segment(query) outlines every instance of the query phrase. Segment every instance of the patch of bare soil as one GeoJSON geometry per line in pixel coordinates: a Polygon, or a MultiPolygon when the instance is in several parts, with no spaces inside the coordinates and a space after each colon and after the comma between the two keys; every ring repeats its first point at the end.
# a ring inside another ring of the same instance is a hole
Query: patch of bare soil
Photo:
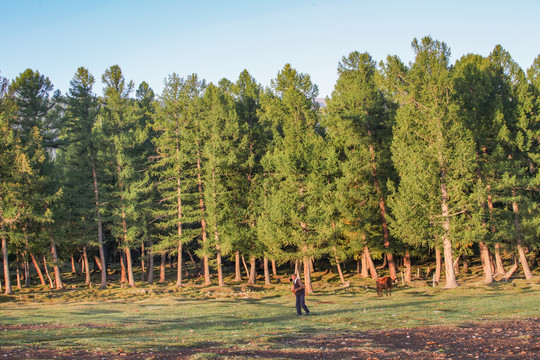
{"type": "Polygon", "coordinates": [[[0,347],[0,359],[86,359],[90,360],[115,359],[140,360],[161,359],[255,359],[401,359],[540,359],[540,318],[524,320],[511,320],[496,322],[480,322],[454,327],[436,326],[378,331],[337,333],[333,332],[326,335],[308,336],[288,336],[272,342],[262,344],[258,347],[251,346],[231,348],[224,348],[215,343],[204,346],[154,352],[148,351],[139,353],[121,352],[113,354],[109,353],[71,350],[61,351],[38,347],[18,348],[0,347]]]}

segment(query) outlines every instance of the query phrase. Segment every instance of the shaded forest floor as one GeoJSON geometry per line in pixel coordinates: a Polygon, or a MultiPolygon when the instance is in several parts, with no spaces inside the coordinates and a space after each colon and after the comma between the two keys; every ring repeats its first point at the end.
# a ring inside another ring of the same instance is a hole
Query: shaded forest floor
{"type": "MultiPolygon", "coordinates": [[[[518,272],[512,280],[483,285],[480,267],[474,266],[458,277],[461,287],[447,291],[440,286],[433,287],[429,278],[422,278],[423,269],[417,270],[419,275],[409,284],[399,283],[390,296],[377,297],[373,280],[361,278],[353,273],[347,273],[347,286],[341,285],[338,275],[329,270],[314,273],[314,293],[307,296],[306,301],[311,311],[311,316],[297,317],[287,274],[272,279],[272,285],[247,286],[243,283],[233,283],[231,274],[227,277],[228,287],[203,286],[198,278],[189,278],[182,289],[177,289],[172,282],[150,285],[139,282],[137,288],[123,288],[113,282],[106,290],[84,287],[81,283],[82,276],[66,274],[67,289],[58,292],[45,287],[24,288],[9,296],[0,295],[0,359],[141,359],[457,359],[537,359],[540,351],[540,269],[534,268],[534,280],[524,280],[518,272]]],[[[174,279],[174,268],[168,268],[168,278],[174,279]]]]}

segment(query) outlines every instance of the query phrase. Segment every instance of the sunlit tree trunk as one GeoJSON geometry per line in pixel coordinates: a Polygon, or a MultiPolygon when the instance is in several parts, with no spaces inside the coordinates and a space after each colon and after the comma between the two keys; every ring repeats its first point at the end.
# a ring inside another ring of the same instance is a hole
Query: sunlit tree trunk
{"type": "MultiPolygon", "coordinates": [[[[513,201],[512,206],[514,215],[516,234],[516,239],[519,257],[519,260],[523,270],[526,279],[529,280],[533,278],[532,273],[529,267],[525,252],[523,245],[521,229],[520,227],[519,210],[517,202],[513,201]]],[[[515,187],[512,191],[512,196],[516,197],[516,192],[515,187]]]]}
{"type": "Polygon", "coordinates": [[[32,259],[32,263],[33,263],[37,273],[39,277],[39,281],[41,282],[41,285],[46,285],[45,278],[44,279],[43,274],[39,265],[39,264],[36,259],[32,253],[28,253],[30,254],[30,259],[32,259]]]}
{"type": "Polygon", "coordinates": [[[57,249],[53,238],[51,236],[50,241],[51,250],[53,261],[53,266],[55,277],[55,286],[57,290],[59,290],[64,289],[64,285],[62,281],[59,263],[58,264],[59,259],[58,258],[57,249]]]}

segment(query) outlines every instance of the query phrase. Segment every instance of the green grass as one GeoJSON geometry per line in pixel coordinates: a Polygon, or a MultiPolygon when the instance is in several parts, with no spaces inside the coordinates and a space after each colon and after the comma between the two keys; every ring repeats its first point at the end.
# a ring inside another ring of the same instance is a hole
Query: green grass
{"type": "MultiPolygon", "coordinates": [[[[513,280],[509,283],[500,282],[485,286],[470,280],[458,289],[450,290],[430,287],[424,282],[418,281],[408,286],[398,286],[390,297],[377,297],[372,287],[372,281],[350,277],[351,287],[344,288],[335,283],[332,276],[320,275],[314,286],[315,294],[307,296],[306,303],[312,312],[311,316],[297,317],[292,296],[288,284],[276,284],[270,287],[257,286],[249,288],[239,285],[222,288],[189,284],[179,292],[172,286],[142,286],[132,289],[113,286],[105,290],[80,288],[76,286],[63,291],[52,291],[47,288],[25,289],[10,296],[0,296],[0,346],[15,347],[38,346],[61,350],[80,349],[107,352],[145,352],[182,349],[188,347],[204,348],[217,346],[226,348],[251,349],[267,347],[279,348],[287,336],[309,335],[314,337],[349,332],[435,325],[463,325],[489,320],[537,318],[540,313],[540,285],[538,281],[513,280]]],[[[212,358],[212,353],[198,353],[199,358],[212,358]]]]}

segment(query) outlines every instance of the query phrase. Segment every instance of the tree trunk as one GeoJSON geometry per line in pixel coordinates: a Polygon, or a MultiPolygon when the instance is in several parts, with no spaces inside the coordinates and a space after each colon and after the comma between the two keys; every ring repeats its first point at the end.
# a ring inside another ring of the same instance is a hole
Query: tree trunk
{"type": "Polygon", "coordinates": [[[18,290],[22,290],[21,278],[21,274],[20,267],[21,269],[19,255],[17,255],[16,266],[16,276],[17,288],[18,290]]]}
{"type": "Polygon", "coordinates": [[[125,257],[123,253],[121,252],[120,251],[120,256],[121,274],[121,287],[124,287],[127,282],[128,282],[126,268],[125,257]]]}
{"type": "MultiPolygon", "coordinates": [[[[390,245],[390,240],[389,231],[387,223],[386,212],[386,207],[385,202],[380,186],[377,174],[377,168],[374,148],[372,143],[370,143],[369,146],[371,165],[371,173],[373,177],[375,186],[376,192],[379,198],[379,208],[380,212],[383,231],[383,242],[385,249],[389,249],[390,245]]],[[[388,264],[390,275],[393,278],[397,277],[396,267],[394,262],[393,254],[387,250],[385,259],[388,261],[388,264]]],[[[367,125],[368,136],[371,138],[372,136],[369,122],[367,125]]]]}
{"type": "Polygon", "coordinates": [[[482,264],[484,275],[484,282],[485,284],[489,284],[493,282],[493,276],[491,260],[488,247],[485,243],[481,241],[479,244],[480,256],[482,264]]]}
{"type": "MultiPolygon", "coordinates": [[[[199,152],[197,149],[197,177],[198,183],[199,201],[199,205],[201,214],[201,218],[200,222],[201,224],[201,228],[203,248],[206,246],[207,240],[206,227],[205,212],[203,194],[202,180],[201,171],[201,161],[199,152]]],[[[203,259],[203,272],[206,286],[211,284],[209,268],[209,260],[208,256],[205,251],[203,259]]]]}
{"type": "Polygon", "coordinates": [[[404,256],[405,268],[405,281],[410,283],[412,280],[412,274],[411,263],[410,254],[408,250],[406,250],[405,257],[404,256]]]}
{"type": "Polygon", "coordinates": [[[61,277],[60,267],[58,263],[59,261],[57,251],[57,249],[53,238],[51,236],[50,240],[51,250],[53,262],[53,266],[55,277],[55,286],[57,290],[65,289],[64,288],[64,287],[61,277]]]}
{"type": "Polygon", "coordinates": [[[77,272],[75,264],[74,256],[72,253],[71,258],[71,262],[72,272],[70,273],[74,274],[77,274],[77,272]]]}
{"type": "Polygon", "coordinates": [[[46,274],[50,284],[50,288],[53,289],[54,287],[53,281],[48,270],[47,264],[45,256],[43,256],[43,260],[45,272],[46,274]]]}
{"type": "Polygon", "coordinates": [[[141,281],[145,281],[146,270],[146,260],[145,262],[146,254],[145,244],[144,239],[141,243],[141,254],[140,258],[141,266],[141,281]]]}
{"type": "Polygon", "coordinates": [[[98,235],[98,245],[100,257],[102,265],[101,278],[101,288],[103,289],[107,288],[107,279],[106,262],[105,257],[103,236],[101,216],[100,206],[99,199],[99,191],[98,186],[97,173],[96,169],[95,162],[94,150],[92,145],[90,145],[90,155],[92,166],[93,181],[95,202],[97,219],[98,235]]]}
{"type": "Polygon", "coordinates": [[[505,275],[504,277],[507,281],[510,278],[517,269],[518,267],[518,263],[516,259],[514,259],[514,264],[513,264],[505,275]]]}
{"type": "Polygon", "coordinates": [[[340,277],[341,282],[344,286],[346,284],[344,277],[341,267],[338,255],[337,254],[337,247],[334,243],[333,250],[334,248],[334,256],[338,273],[340,277]]]}
{"type": "Polygon", "coordinates": [[[271,283],[270,279],[269,264],[268,259],[265,255],[263,258],[264,277],[265,279],[265,285],[270,285],[271,283]]]}
{"type": "Polygon", "coordinates": [[[196,270],[199,275],[201,274],[201,272],[200,268],[197,263],[194,259],[192,254],[188,248],[186,252],[187,252],[190,258],[190,259],[194,266],[196,270]]]}
{"type": "Polygon", "coordinates": [[[222,263],[221,250],[219,246],[217,244],[216,249],[216,261],[218,276],[218,286],[222,287],[225,286],[223,275],[222,263]]]}
{"type": "MultiPolygon", "coordinates": [[[[182,218],[181,183],[180,174],[177,174],[177,224],[178,246],[178,261],[177,276],[177,280],[176,287],[182,287],[182,267],[183,263],[182,244],[182,218]]],[[[180,159],[179,155],[178,132],[178,127],[176,130],[177,134],[176,141],[176,156],[178,162],[180,159]]]]}
{"type": "Polygon", "coordinates": [[[153,244],[152,238],[150,235],[149,237],[148,259],[148,266],[147,283],[149,284],[153,284],[154,272],[154,257],[152,248],[153,244]]]}
{"type": "Polygon", "coordinates": [[[301,265],[299,261],[297,260],[295,260],[295,265],[294,272],[297,276],[299,279],[301,276],[301,265]]]}
{"type": "Polygon", "coordinates": [[[370,252],[367,246],[365,246],[364,249],[365,261],[366,259],[367,266],[371,274],[372,279],[376,279],[379,277],[378,276],[374,263],[370,254],[370,252]]]}
{"type": "Polygon", "coordinates": [[[4,223],[0,221],[0,235],[2,243],[3,266],[4,271],[5,293],[7,295],[13,294],[10,277],[9,266],[8,254],[7,245],[7,238],[4,232],[4,223]]]}
{"type": "Polygon", "coordinates": [[[256,281],[256,260],[255,256],[252,256],[250,259],[250,265],[249,279],[247,283],[247,284],[252,285],[254,285],[256,281]]]}
{"type": "Polygon", "coordinates": [[[504,266],[502,260],[502,258],[500,252],[501,244],[497,242],[496,244],[495,242],[495,252],[494,250],[495,262],[496,267],[495,274],[497,276],[504,276],[505,274],[504,266]]]}
{"type": "MultiPolygon", "coordinates": [[[[528,264],[524,248],[523,246],[522,235],[520,227],[519,210],[518,205],[515,200],[512,204],[514,216],[516,233],[516,237],[519,259],[521,265],[526,279],[529,280],[533,278],[533,276],[528,264]]],[[[512,189],[512,196],[515,197],[516,193],[515,189],[512,189]]]]}
{"type": "Polygon", "coordinates": [[[30,254],[30,257],[35,268],[41,283],[41,285],[46,285],[46,283],[42,272],[38,263],[36,259],[32,253],[28,253],[30,254]]]}
{"type": "Polygon", "coordinates": [[[272,269],[272,273],[275,278],[277,275],[276,261],[273,258],[271,261],[272,269]]]}
{"type": "Polygon", "coordinates": [[[235,253],[235,280],[236,282],[240,282],[242,280],[241,273],[240,254],[239,250],[238,252],[237,250],[235,253]]]}
{"type": "Polygon", "coordinates": [[[103,271],[103,269],[100,258],[98,256],[94,256],[94,259],[95,263],[100,271],[103,271]]]}
{"type": "Polygon", "coordinates": [[[304,261],[304,284],[306,293],[313,293],[312,287],[311,276],[311,271],[309,263],[310,259],[308,258],[304,258],[303,263],[304,261]]]}
{"type": "Polygon", "coordinates": [[[445,170],[443,168],[441,176],[441,208],[443,220],[443,229],[444,231],[442,236],[443,244],[445,267],[445,280],[446,278],[445,288],[450,289],[458,287],[459,285],[456,280],[453,264],[453,254],[452,243],[449,236],[450,234],[450,214],[448,204],[448,194],[445,176],[446,176],[445,170]]]}
{"type": "Polygon", "coordinates": [[[384,269],[387,265],[388,263],[386,255],[384,256],[383,257],[383,264],[375,268],[378,270],[384,269]]]}
{"type": "Polygon", "coordinates": [[[250,279],[251,279],[250,272],[245,261],[245,259],[243,255],[240,257],[242,258],[242,262],[244,266],[246,274],[248,280],[248,284],[250,279]]]}
{"type": "Polygon", "coordinates": [[[361,257],[360,256],[361,261],[361,265],[362,269],[361,272],[361,276],[362,278],[366,278],[369,277],[368,262],[365,251],[363,251],[361,257]]]}
{"type": "Polygon", "coordinates": [[[437,283],[441,282],[440,281],[442,269],[442,256],[441,252],[438,248],[435,250],[436,260],[436,267],[434,277],[434,281],[437,283]]]}
{"type": "Polygon", "coordinates": [[[163,284],[166,280],[165,263],[166,265],[166,254],[164,253],[161,254],[160,271],[160,278],[159,282],[163,284]]]}
{"type": "Polygon", "coordinates": [[[24,270],[25,283],[25,287],[29,287],[31,285],[29,284],[30,278],[30,267],[28,259],[28,255],[27,251],[26,251],[23,262],[24,270]]]}
{"type": "Polygon", "coordinates": [[[85,272],[85,285],[88,286],[90,285],[91,281],[90,275],[89,262],[88,258],[86,245],[84,246],[83,247],[83,261],[85,272]]]}
{"type": "Polygon", "coordinates": [[[135,287],[135,282],[134,278],[132,257],[127,235],[128,231],[124,206],[122,203],[122,212],[121,217],[122,215],[123,236],[123,240],[125,248],[126,259],[127,271],[128,281],[129,287],[135,287]]]}

